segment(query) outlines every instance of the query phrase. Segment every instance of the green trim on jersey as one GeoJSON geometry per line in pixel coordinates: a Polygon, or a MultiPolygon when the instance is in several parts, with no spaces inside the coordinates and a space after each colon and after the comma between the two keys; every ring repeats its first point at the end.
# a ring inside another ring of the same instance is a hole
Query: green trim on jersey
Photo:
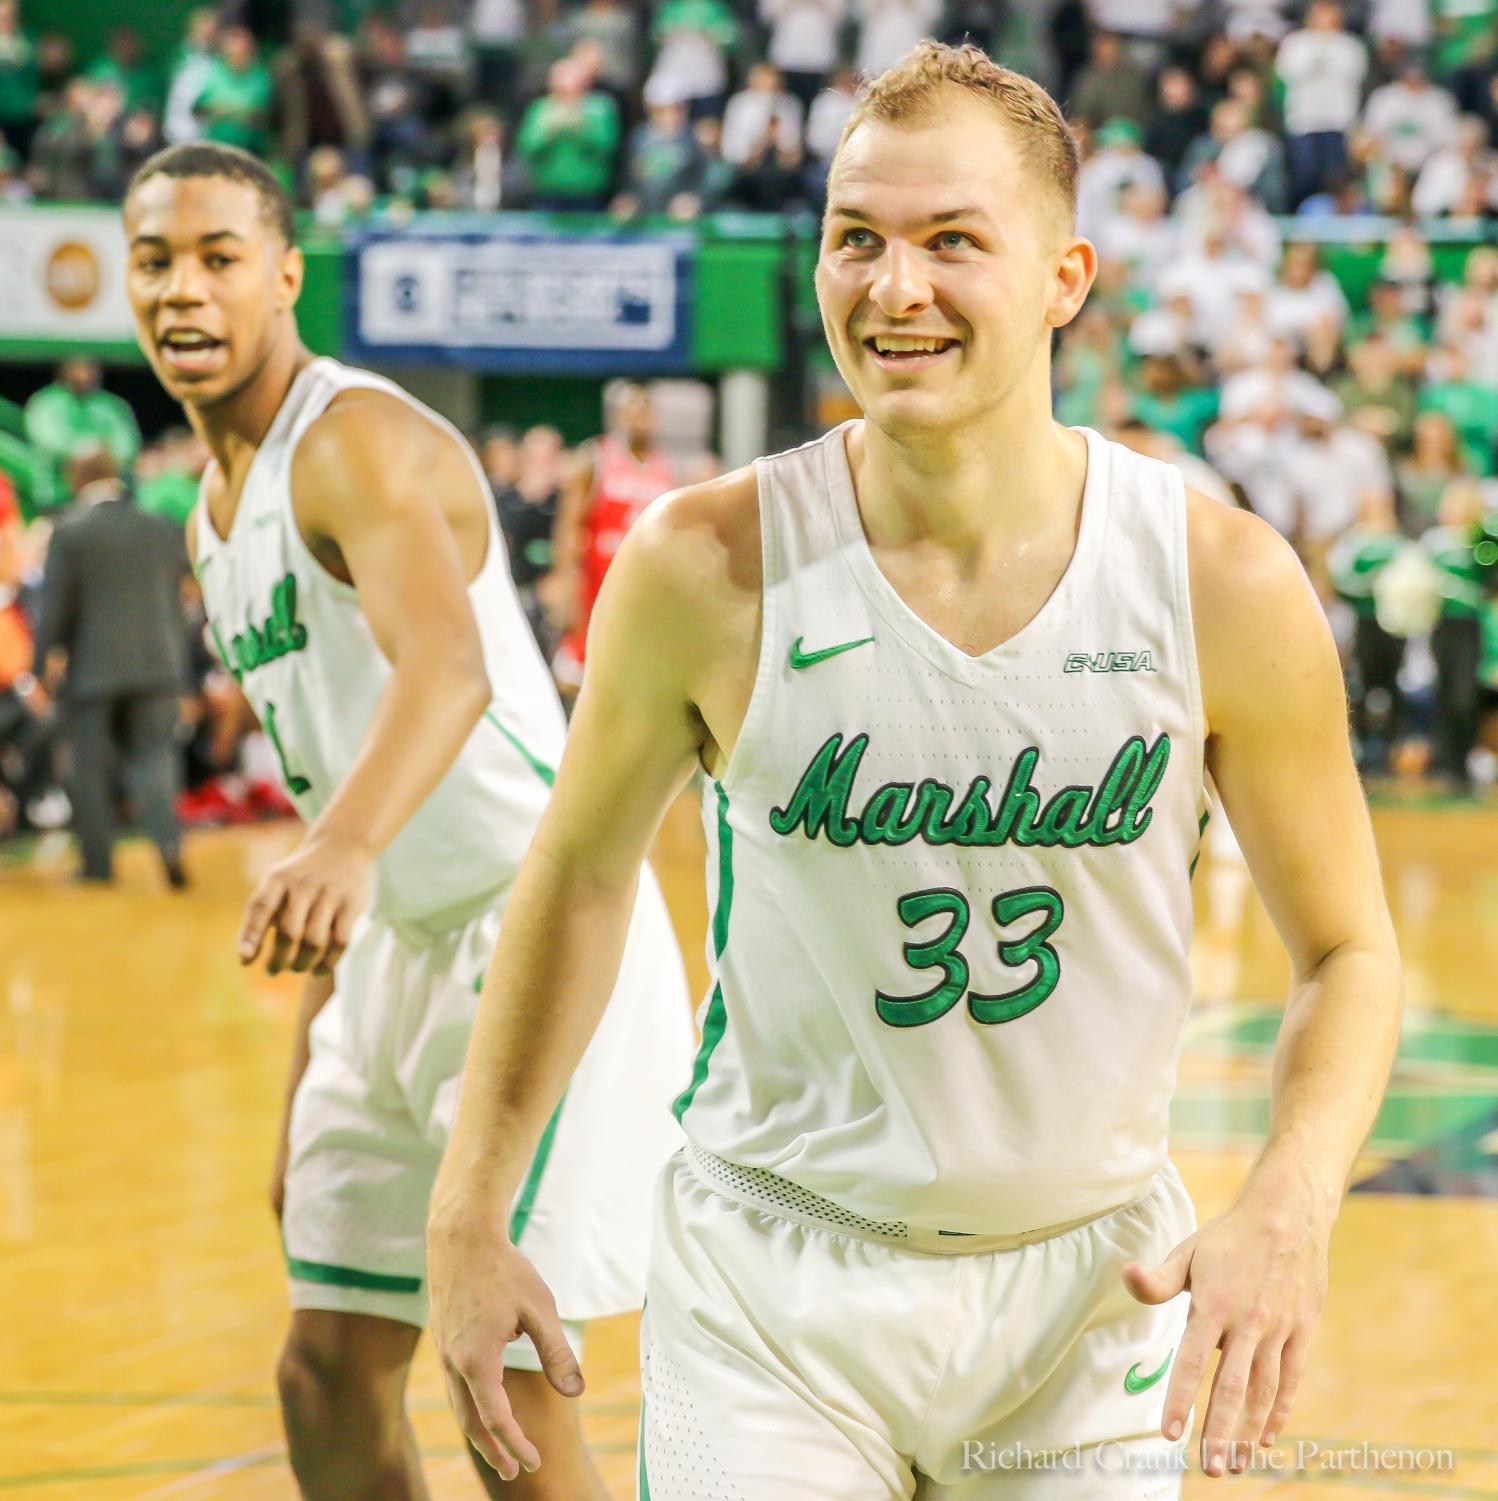
{"type": "Polygon", "coordinates": [[[638,1466],[637,1501],[650,1501],[650,1492],[648,1479],[646,1455],[646,1397],[642,1394],[640,1408],[638,1443],[638,1466]]]}
{"type": "Polygon", "coordinates": [[[491,709],[486,709],[484,717],[506,738],[531,768],[549,787],[555,784],[556,770],[540,759],[510,730],[496,717],[491,709]]]}
{"type": "Polygon", "coordinates": [[[512,1212],[509,1228],[510,1242],[518,1245],[527,1227],[554,1142],[557,1126],[566,1101],[566,1091],[544,1130],[520,1194],[512,1212]]]}
{"type": "Polygon", "coordinates": [[[285,1257],[288,1273],[294,1279],[308,1282],[367,1290],[406,1294],[420,1293],[423,1278],[418,1277],[376,1273],[295,1258],[288,1252],[285,1257]]]}
{"type": "Polygon", "coordinates": [[[1201,849],[1201,840],[1211,816],[1210,807],[1200,815],[1199,824],[1199,841],[1197,850],[1190,862],[1188,869],[1188,882],[1192,879],[1200,859],[1201,849]]]}
{"type": "MultiPolygon", "coordinates": [[[[727,942],[733,893],[732,831],[729,819],[729,799],[721,783],[715,783],[718,811],[719,889],[712,924],[715,957],[721,958],[727,942]]],[[[673,1105],[673,1112],[680,1123],[706,1076],[711,1056],[726,1030],[726,1009],[720,983],[714,989],[704,1021],[702,1037],[689,1084],[673,1105]]]]}

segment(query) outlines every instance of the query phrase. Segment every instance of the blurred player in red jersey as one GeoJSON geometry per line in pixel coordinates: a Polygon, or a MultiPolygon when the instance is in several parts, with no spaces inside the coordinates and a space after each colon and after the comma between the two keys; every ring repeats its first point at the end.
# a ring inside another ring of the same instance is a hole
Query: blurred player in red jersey
{"type": "Polygon", "coordinates": [[[555,564],[546,593],[550,606],[562,616],[567,631],[554,666],[563,686],[575,689],[581,677],[589,622],[605,575],[624,538],[646,507],[675,484],[670,461],[656,443],[656,417],[650,392],[642,384],[621,383],[608,404],[611,430],[579,449],[577,467],[563,494],[555,531],[555,564]]]}

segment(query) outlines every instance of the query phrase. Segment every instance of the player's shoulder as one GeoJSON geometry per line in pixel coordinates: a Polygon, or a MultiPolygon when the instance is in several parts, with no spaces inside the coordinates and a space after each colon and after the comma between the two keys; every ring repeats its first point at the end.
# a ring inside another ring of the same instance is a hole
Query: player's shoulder
{"type": "Polygon", "coordinates": [[[308,424],[297,445],[294,463],[309,469],[327,463],[377,465],[385,455],[407,448],[413,441],[425,445],[450,436],[434,414],[398,392],[376,386],[349,386],[335,393],[321,412],[308,424]]]}
{"type": "Polygon", "coordinates": [[[632,567],[662,584],[691,594],[723,584],[758,591],[760,568],[758,488],[755,464],[666,492],[648,507],[626,540],[625,547],[632,555],[632,567]]]}
{"type": "Polygon", "coordinates": [[[1194,610],[1235,612],[1290,589],[1309,588],[1309,580],[1293,548],[1272,526],[1250,511],[1222,503],[1188,486],[1186,490],[1187,548],[1194,610]]]}

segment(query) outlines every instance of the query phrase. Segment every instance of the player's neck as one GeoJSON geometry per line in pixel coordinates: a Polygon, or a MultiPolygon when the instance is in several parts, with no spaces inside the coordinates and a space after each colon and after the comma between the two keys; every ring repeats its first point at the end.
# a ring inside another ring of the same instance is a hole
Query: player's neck
{"type": "Polygon", "coordinates": [[[942,433],[913,442],[891,437],[867,421],[854,430],[848,446],[859,510],[868,539],[875,548],[926,542],[974,564],[1075,518],[1088,463],[1085,443],[1053,420],[1048,387],[1043,400],[997,412],[980,426],[942,433]]]}
{"type": "Polygon", "coordinates": [[[188,408],[190,423],[203,439],[232,489],[236,491],[298,375],[314,357],[296,337],[277,342],[255,374],[231,395],[211,406],[188,408]]]}

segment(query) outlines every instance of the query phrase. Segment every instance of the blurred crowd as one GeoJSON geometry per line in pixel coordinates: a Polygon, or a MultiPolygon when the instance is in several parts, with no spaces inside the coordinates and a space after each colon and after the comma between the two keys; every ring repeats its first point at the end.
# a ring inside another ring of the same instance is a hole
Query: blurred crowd
{"type": "MultiPolygon", "coordinates": [[[[248,147],[276,165],[313,221],[333,230],[371,214],[527,208],[689,219],[715,209],[815,210],[861,74],[885,67],[922,36],[974,41],[1042,78],[1063,102],[1083,150],[1078,226],[1100,251],[1096,291],[1057,348],[1057,413],[1177,464],[1194,487],[1261,514],[1296,546],[1345,650],[1358,753],[1367,774],[1429,775],[1458,792],[1492,780],[1498,758],[1498,316],[1498,0],[632,0],[348,0],[281,6],[246,1],[193,11],[171,57],[149,58],[128,23],[92,58],[48,27],[42,0],[0,0],[0,199],[117,200],[131,170],[161,143],[204,138],[248,147]]],[[[51,519],[78,488],[71,466],[103,455],[139,511],[181,521],[206,457],[185,427],[143,441],[130,407],[105,389],[96,363],[72,359],[22,409],[0,401],[0,832],[67,817],[47,664],[31,665],[51,519]]],[[[476,434],[529,618],[565,687],[578,681],[590,592],[640,501],[663,488],[645,399],[616,402],[608,438],[569,452],[554,429],[476,434]]],[[[193,583],[182,575],[186,668],[175,740],[185,817],[221,821],[276,809],[272,760],[234,686],[204,646],[193,583]]],[[[675,483],[712,471],[709,458],[670,467],[675,483]]]]}

